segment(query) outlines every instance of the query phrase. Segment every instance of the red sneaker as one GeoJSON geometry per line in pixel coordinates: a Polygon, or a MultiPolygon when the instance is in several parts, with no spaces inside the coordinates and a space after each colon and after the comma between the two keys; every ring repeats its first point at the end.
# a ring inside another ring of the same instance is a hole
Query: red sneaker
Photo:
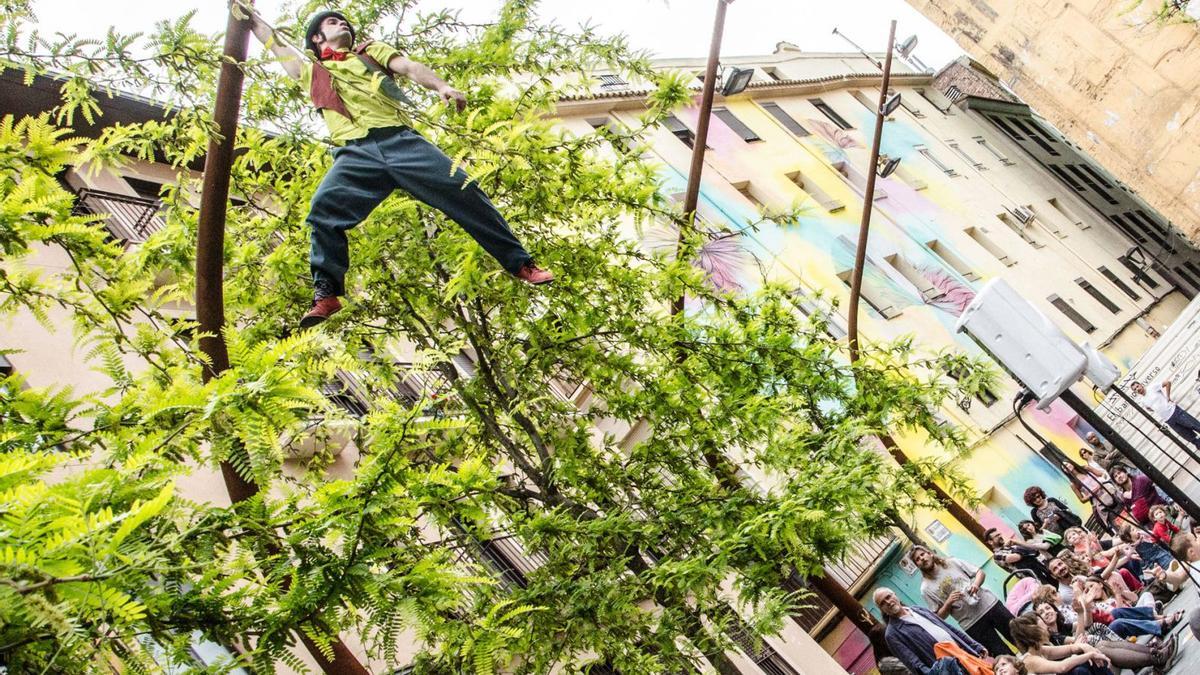
{"type": "Polygon", "coordinates": [[[546,270],[540,268],[531,262],[522,266],[515,276],[519,279],[533,285],[540,285],[550,283],[555,279],[554,274],[546,270]]]}
{"type": "Polygon", "coordinates": [[[311,328],[323,322],[342,309],[342,305],[336,296],[327,296],[314,301],[312,308],[300,321],[300,328],[311,328]]]}

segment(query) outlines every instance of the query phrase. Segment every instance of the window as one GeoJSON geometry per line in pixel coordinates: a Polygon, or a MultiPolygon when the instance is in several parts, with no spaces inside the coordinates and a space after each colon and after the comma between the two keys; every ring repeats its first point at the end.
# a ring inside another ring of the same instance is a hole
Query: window
{"type": "Polygon", "coordinates": [[[814,181],[806,180],[801,171],[794,171],[786,175],[794,184],[824,208],[831,213],[839,211],[845,208],[844,204],[827,193],[818,186],[814,181]]]}
{"type": "Polygon", "coordinates": [[[1200,288],[1200,283],[1194,278],[1182,267],[1176,267],[1171,271],[1177,276],[1194,288],[1200,288]]]}
{"type": "Polygon", "coordinates": [[[777,68],[772,67],[762,68],[762,70],[771,80],[776,81],[783,81],[788,78],[786,78],[781,75],[777,68]]]}
{"type": "Polygon", "coordinates": [[[1078,192],[1082,192],[1085,190],[1084,186],[1064,171],[1061,167],[1054,165],[1047,165],[1048,168],[1058,177],[1064,182],[1068,184],[1071,188],[1078,192]]]}
{"type": "Polygon", "coordinates": [[[1147,240],[1140,231],[1125,221],[1120,215],[1115,214],[1111,214],[1106,217],[1124,233],[1132,239],[1140,243],[1145,243],[1147,240]]]}
{"type": "Polygon", "coordinates": [[[614,74],[599,75],[601,87],[605,89],[616,89],[628,87],[628,82],[618,75],[614,74]]]}
{"type": "Polygon", "coordinates": [[[1147,287],[1152,289],[1158,287],[1159,283],[1147,274],[1138,263],[1133,260],[1127,254],[1122,256],[1118,257],[1118,261],[1133,275],[1136,281],[1143,284],[1147,287]]]}
{"type": "Polygon", "coordinates": [[[669,115],[663,120],[663,125],[684,144],[690,149],[694,148],[695,138],[694,132],[685,125],[678,118],[673,115],[669,115]]]}
{"type": "Polygon", "coordinates": [[[162,183],[125,176],[123,178],[127,184],[131,187],[138,196],[146,199],[157,200],[161,198],[162,183]]]}
{"type": "Polygon", "coordinates": [[[353,417],[364,417],[369,411],[368,405],[340,378],[321,385],[320,392],[333,403],[353,417]]]}
{"type": "Polygon", "coordinates": [[[761,103],[761,107],[774,117],[778,121],[789,131],[797,136],[807,136],[811,134],[776,103],[772,102],[761,103]]]}
{"type": "Polygon", "coordinates": [[[0,377],[8,377],[12,375],[14,371],[14,367],[4,354],[0,353],[0,377]]]}
{"type": "Polygon", "coordinates": [[[1150,218],[1150,216],[1140,209],[1135,211],[1126,213],[1125,216],[1132,222],[1139,224],[1142,230],[1153,240],[1172,252],[1176,249],[1167,239],[1170,235],[1167,230],[1150,218]]]}
{"type": "MultiPolygon", "coordinates": [[[[1053,156],[1059,156],[1059,152],[1049,144],[1057,142],[1051,137],[1041,135],[1019,119],[1015,118],[1009,118],[1010,123],[1023,131],[1033,141],[1046,152],[1053,156]]],[[[1036,125],[1036,121],[1030,120],[1030,125],[1036,125]]]]}
{"type": "Polygon", "coordinates": [[[797,307],[809,318],[815,317],[815,321],[823,326],[826,332],[835,339],[845,338],[848,334],[847,328],[843,318],[817,296],[809,295],[804,288],[797,288],[789,294],[796,300],[797,307]]]}
{"type": "MultiPolygon", "coordinates": [[[[998,401],[998,396],[987,387],[982,387],[973,397],[986,407],[992,405],[998,401]]],[[[947,370],[947,375],[952,379],[958,382],[971,373],[965,368],[951,368],[947,370]]],[[[969,412],[970,403],[970,399],[965,398],[957,404],[965,412],[969,412]]]]}
{"type": "MultiPolygon", "coordinates": [[[[901,314],[901,309],[897,308],[880,290],[876,283],[871,283],[867,277],[873,273],[883,277],[883,272],[868,260],[865,264],[864,273],[860,290],[860,297],[868,306],[885,319],[893,318],[901,314]]],[[[837,275],[843,282],[848,290],[852,282],[852,269],[845,269],[837,275]]]]}
{"type": "Polygon", "coordinates": [[[1120,307],[1118,306],[1105,296],[1101,290],[1097,288],[1088,281],[1082,277],[1075,280],[1076,284],[1079,286],[1099,303],[1114,314],[1120,313],[1120,307]]]}
{"type": "Polygon", "coordinates": [[[1132,300],[1136,301],[1140,299],[1140,295],[1113,272],[1106,267],[1102,266],[1097,270],[1115,286],[1132,300]]]}
{"type": "Polygon", "coordinates": [[[635,143],[626,130],[616,121],[608,117],[598,117],[596,118],[588,118],[586,121],[592,129],[608,142],[614,150],[621,154],[627,154],[633,152],[635,143]]]}
{"type": "Polygon", "coordinates": [[[1185,261],[1183,264],[1196,276],[1200,277],[1200,267],[1191,261],[1185,261]]]}
{"type": "Polygon", "coordinates": [[[921,145],[917,145],[913,147],[924,157],[947,175],[953,177],[958,175],[952,168],[946,165],[933,155],[926,146],[921,145]]]}
{"type": "Polygon", "coordinates": [[[1045,244],[1032,235],[1032,228],[1028,225],[1033,221],[1031,216],[1028,221],[1018,221],[1011,212],[998,214],[996,217],[1023,240],[1033,248],[1038,249],[1044,247],[1045,244]]]}
{"type": "Polygon", "coordinates": [[[1006,122],[1004,118],[994,115],[986,115],[986,117],[1011,138],[1016,141],[1021,141],[1025,139],[1006,122]]]}
{"type": "MultiPolygon", "coordinates": [[[[833,164],[833,166],[846,180],[860,196],[865,196],[867,178],[861,172],[846,161],[840,161],[833,164]]],[[[877,201],[888,198],[888,194],[877,182],[873,195],[873,200],[877,201]]]]}
{"type": "Polygon", "coordinates": [[[809,99],[809,102],[826,117],[842,130],[853,129],[852,125],[843,118],[827,104],[820,99],[809,99]]]}
{"type": "Polygon", "coordinates": [[[1055,211],[1065,218],[1072,224],[1082,230],[1086,230],[1090,228],[1090,224],[1083,222],[1072,210],[1062,203],[1056,198],[1052,198],[1047,201],[1055,211]]]}
{"type": "Polygon", "coordinates": [[[733,611],[729,609],[728,616],[731,620],[726,631],[728,636],[749,659],[761,670],[767,675],[799,675],[764,639],[752,635],[748,626],[737,617],[733,611]]]}
{"type": "Polygon", "coordinates": [[[1006,166],[1013,166],[1015,163],[993,146],[985,139],[981,136],[973,137],[974,141],[989,153],[1006,166]]]}
{"type": "Polygon", "coordinates": [[[1113,185],[1110,183],[1090,166],[1086,164],[1084,164],[1079,167],[1091,177],[1095,182],[1108,189],[1112,189],[1113,185]]]}
{"type": "Polygon", "coordinates": [[[866,108],[872,115],[877,114],[878,110],[876,103],[871,101],[862,91],[856,90],[852,90],[848,93],[866,108]]]}
{"type": "Polygon", "coordinates": [[[757,196],[749,181],[744,181],[733,185],[736,190],[745,198],[754,205],[761,210],[765,209],[765,206],[757,196]]]}
{"type": "Polygon", "coordinates": [[[964,230],[965,233],[983,248],[1007,266],[1016,265],[1016,261],[1008,257],[1006,251],[992,240],[988,234],[987,230],[981,227],[969,227],[964,230]]]}
{"type": "Polygon", "coordinates": [[[761,141],[761,138],[730,111],[727,108],[713,108],[712,113],[734,132],[740,136],[747,143],[752,142],[761,141]]]}
{"type": "Polygon", "coordinates": [[[1065,168],[1081,180],[1085,184],[1111,205],[1117,205],[1119,202],[1090,177],[1081,171],[1078,166],[1072,165],[1065,165],[1065,168]]]}
{"type": "Polygon", "coordinates": [[[986,167],[980,162],[969,156],[960,146],[958,142],[954,141],[948,141],[949,147],[964,160],[969,164],[978,170],[986,170],[986,167]]]}
{"type": "Polygon", "coordinates": [[[1065,300],[1056,294],[1052,294],[1048,298],[1052,305],[1056,308],[1086,333],[1090,334],[1096,330],[1096,326],[1090,322],[1065,300]]]}
{"type": "Polygon", "coordinates": [[[917,289],[922,298],[927,302],[939,299],[944,294],[911,263],[905,258],[897,253],[885,258],[886,262],[892,266],[902,276],[917,289]]]}
{"type": "Polygon", "coordinates": [[[937,240],[931,240],[925,244],[931,252],[943,261],[952,269],[956,271],[966,279],[972,281],[977,281],[981,278],[974,270],[970,264],[965,261],[960,257],[945,244],[937,240]]]}
{"type": "MultiPolygon", "coordinates": [[[[901,96],[900,105],[915,118],[920,119],[924,119],[926,116],[922,111],[911,103],[911,91],[909,97],[901,96]]],[[[897,92],[893,89],[889,89],[888,93],[889,97],[897,92]]]]}

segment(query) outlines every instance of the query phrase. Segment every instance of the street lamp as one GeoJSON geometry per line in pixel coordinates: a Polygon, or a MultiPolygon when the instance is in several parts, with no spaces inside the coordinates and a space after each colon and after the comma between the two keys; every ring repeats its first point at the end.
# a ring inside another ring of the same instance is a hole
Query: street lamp
{"type": "Polygon", "coordinates": [[[876,167],[876,173],[881,178],[886,178],[892,174],[898,167],[901,162],[901,158],[889,158],[885,155],[880,157],[876,167]]]}
{"type": "Polygon", "coordinates": [[[746,89],[750,82],[754,72],[752,68],[746,68],[730,67],[722,85],[721,92],[723,96],[728,97],[740,93],[746,89]]]}

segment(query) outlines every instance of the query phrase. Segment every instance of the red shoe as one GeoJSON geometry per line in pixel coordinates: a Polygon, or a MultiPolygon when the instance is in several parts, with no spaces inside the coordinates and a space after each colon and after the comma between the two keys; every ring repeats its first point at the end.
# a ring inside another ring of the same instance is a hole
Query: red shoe
{"type": "Polygon", "coordinates": [[[314,301],[312,308],[300,321],[300,328],[311,328],[323,322],[342,309],[342,305],[336,296],[327,296],[314,301]]]}
{"type": "Polygon", "coordinates": [[[540,285],[552,282],[555,278],[553,273],[542,269],[530,262],[522,266],[515,276],[519,279],[533,285],[540,285]]]}

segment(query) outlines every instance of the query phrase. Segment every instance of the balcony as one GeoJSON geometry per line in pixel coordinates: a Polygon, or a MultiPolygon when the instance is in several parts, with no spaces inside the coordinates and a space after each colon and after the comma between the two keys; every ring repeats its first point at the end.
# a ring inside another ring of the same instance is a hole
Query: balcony
{"type": "MultiPolygon", "coordinates": [[[[879,566],[888,556],[889,552],[899,539],[890,534],[854,545],[839,563],[826,566],[826,574],[853,594],[859,593],[872,581],[879,566]]],[[[825,597],[817,592],[802,578],[794,576],[788,581],[788,590],[808,590],[811,594],[803,602],[808,606],[793,613],[792,617],[800,627],[815,637],[820,637],[835,625],[838,612],[825,597]]]]}
{"type": "Polygon", "coordinates": [[[104,224],[111,236],[128,246],[146,241],[151,234],[163,228],[165,223],[160,213],[162,204],[159,200],[115,193],[89,188],[82,188],[77,191],[76,215],[87,214],[105,216],[104,224]]]}

